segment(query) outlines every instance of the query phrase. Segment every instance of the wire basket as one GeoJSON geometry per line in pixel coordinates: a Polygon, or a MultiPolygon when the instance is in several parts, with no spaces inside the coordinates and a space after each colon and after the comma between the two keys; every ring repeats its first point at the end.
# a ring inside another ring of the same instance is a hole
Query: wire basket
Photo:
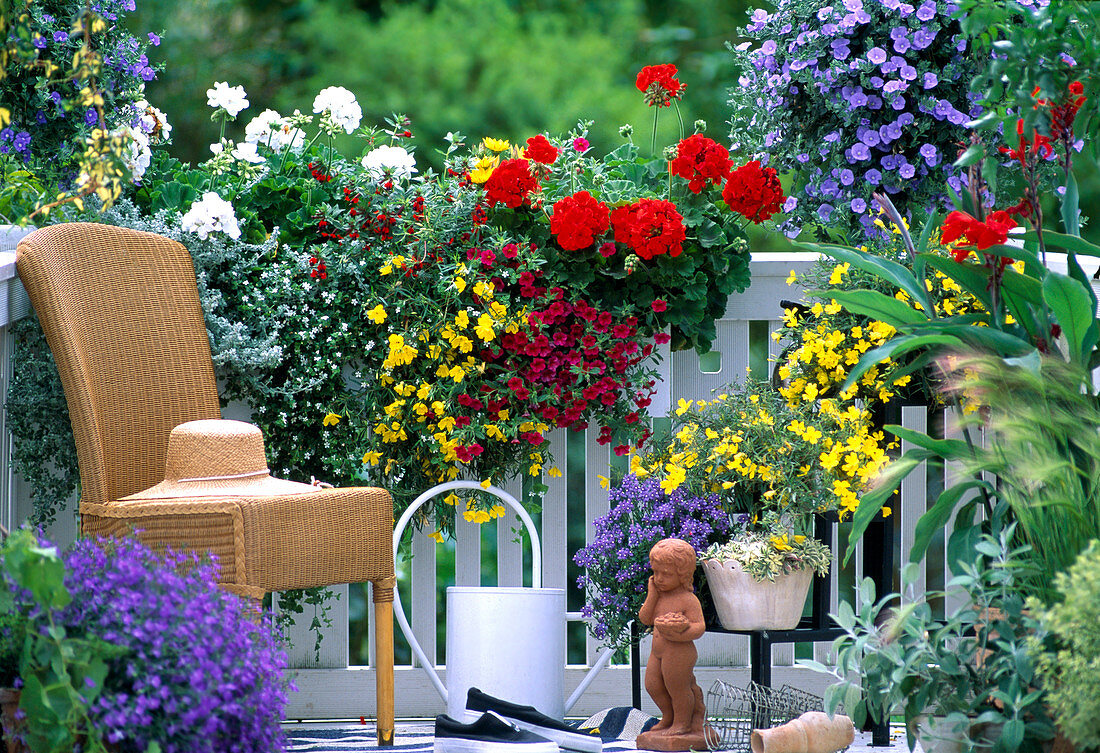
{"type": "Polygon", "coordinates": [[[751,682],[747,688],[738,687],[717,679],[707,693],[705,738],[710,751],[733,751],[737,753],[746,753],[751,750],[750,741],[753,729],[765,729],[784,724],[809,711],[823,711],[824,707],[822,698],[787,685],[774,689],[751,682]]]}

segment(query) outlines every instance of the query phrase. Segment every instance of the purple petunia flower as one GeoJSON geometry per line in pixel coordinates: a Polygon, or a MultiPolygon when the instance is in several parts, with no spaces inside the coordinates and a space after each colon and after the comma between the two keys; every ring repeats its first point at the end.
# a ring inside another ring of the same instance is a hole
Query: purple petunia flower
{"type": "Polygon", "coordinates": [[[760,48],[760,52],[766,55],[774,55],[777,49],[777,45],[775,40],[769,39],[764,41],[760,48]]]}
{"type": "Polygon", "coordinates": [[[916,12],[916,17],[922,21],[928,21],[932,19],[936,16],[937,10],[936,3],[932,0],[926,0],[916,12]]]}
{"type": "Polygon", "coordinates": [[[864,127],[859,128],[861,129],[857,129],[857,138],[863,143],[870,147],[878,146],[881,142],[881,140],[877,130],[864,127]]]}
{"type": "Polygon", "coordinates": [[[851,201],[850,206],[852,211],[858,214],[865,212],[867,209],[867,204],[865,200],[857,197],[851,201]]]}
{"type": "Polygon", "coordinates": [[[914,32],[912,43],[914,49],[921,50],[925,49],[932,44],[937,35],[936,31],[922,27],[914,32]]]}
{"type": "Polygon", "coordinates": [[[817,213],[819,218],[824,222],[828,222],[832,213],[834,208],[832,205],[826,203],[819,206],[817,213]]]}
{"type": "Polygon", "coordinates": [[[868,170],[864,173],[864,180],[873,185],[877,185],[881,183],[882,175],[878,169],[873,168],[868,170]]]}
{"type": "Polygon", "coordinates": [[[98,121],[98,112],[94,109],[90,109],[86,111],[84,118],[85,123],[90,126],[96,124],[98,121]]]}
{"type": "Polygon", "coordinates": [[[907,64],[902,66],[899,72],[901,78],[907,81],[912,81],[916,79],[918,75],[917,69],[910,65],[907,64]]]}
{"type": "Polygon", "coordinates": [[[870,158],[870,150],[866,145],[860,142],[858,142],[852,146],[850,150],[851,156],[855,160],[866,160],[870,158]]]}
{"type": "Polygon", "coordinates": [[[839,185],[835,180],[829,179],[821,183],[821,194],[829,198],[837,198],[839,191],[839,185]]]}
{"type": "Polygon", "coordinates": [[[853,184],[854,180],[854,174],[849,168],[845,168],[840,171],[839,178],[842,185],[849,186],[853,184]]]}
{"type": "Polygon", "coordinates": [[[891,100],[890,103],[891,108],[895,110],[901,110],[905,109],[907,103],[904,96],[898,95],[891,100]]]}
{"type": "Polygon", "coordinates": [[[148,32],[148,38],[150,42],[154,46],[159,46],[161,40],[160,36],[153,32],[148,32]]]}
{"type": "Polygon", "coordinates": [[[1065,64],[1071,67],[1075,67],[1077,65],[1076,61],[1073,57],[1068,54],[1064,52],[1060,52],[1059,55],[1060,60],[1065,64]]]}
{"type": "Polygon", "coordinates": [[[932,167],[936,166],[940,160],[939,150],[932,144],[926,143],[920,147],[919,152],[929,166],[932,167]]]}
{"type": "Polygon", "coordinates": [[[53,35],[53,39],[55,43],[63,43],[68,41],[69,37],[68,33],[63,31],[56,31],[53,35]]]}
{"type": "Polygon", "coordinates": [[[910,163],[906,162],[901,165],[898,171],[901,177],[905,179],[910,179],[914,177],[915,173],[915,167],[910,163]]]}
{"type": "Polygon", "coordinates": [[[829,18],[832,14],[833,10],[833,6],[825,6],[817,11],[817,17],[819,21],[824,21],[829,18]]]}
{"type": "Polygon", "coordinates": [[[31,142],[31,137],[29,133],[25,131],[21,131],[15,135],[13,141],[13,147],[16,152],[26,152],[31,142]]]}
{"type": "Polygon", "coordinates": [[[783,207],[783,212],[788,213],[792,212],[798,205],[798,198],[794,196],[789,196],[785,201],[783,207]]]}
{"type": "Polygon", "coordinates": [[[867,51],[867,59],[872,63],[879,66],[887,60],[887,53],[881,48],[876,46],[867,51]]]}
{"type": "Polygon", "coordinates": [[[934,72],[926,72],[924,75],[922,84],[924,89],[931,89],[937,86],[939,82],[938,78],[934,72]]]}

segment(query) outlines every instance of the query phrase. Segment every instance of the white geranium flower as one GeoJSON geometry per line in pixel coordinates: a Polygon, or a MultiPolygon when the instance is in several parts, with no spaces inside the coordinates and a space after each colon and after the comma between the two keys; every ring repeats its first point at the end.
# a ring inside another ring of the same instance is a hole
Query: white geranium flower
{"type": "Polygon", "coordinates": [[[303,146],[304,134],[300,129],[290,124],[289,119],[281,117],[275,110],[267,109],[248,123],[245,130],[245,142],[267,146],[276,151],[280,151],[288,146],[295,151],[303,146]]]}
{"type": "Polygon", "coordinates": [[[259,155],[257,149],[257,144],[245,142],[237,145],[231,153],[235,160],[248,162],[254,164],[259,164],[264,162],[265,158],[259,155]]]}
{"type": "Polygon", "coordinates": [[[327,114],[334,125],[343,128],[347,134],[352,134],[359,125],[362,118],[362,111],[353,94],[347,88],[334,86],[325,88],[318,94],[313,103],[313,113],[327,114]]]}
{"type": "Polygon", "coordinates": [[[194,202],[182,219],[182,230],[190,232],[194,232],[202,239],[206,239],[212,232],[223,232],[231,238],[236,239],[240,237],[241,232],[231,203],[223,199],[215,192],[209,191],[204,193],[202,198],[194,202]]]}
{"type": "Polygon", "coordinates": [[[379,181],[384,180],[387,176],[397,179],[409,177],[417,172],[413,155],[399,146],[384,145],[376,148],[363,157],[362,165],[374,180],[379,181]]]}
{"type": "Polygon", "coordinates": [[[232,119],[237,117],[238,113],[249,106],[245,91],[241,85],[230,87],[227,82],[216,82],[213,89],[207,89],[208,105],[216,109],[224,109],[232,119]]]}

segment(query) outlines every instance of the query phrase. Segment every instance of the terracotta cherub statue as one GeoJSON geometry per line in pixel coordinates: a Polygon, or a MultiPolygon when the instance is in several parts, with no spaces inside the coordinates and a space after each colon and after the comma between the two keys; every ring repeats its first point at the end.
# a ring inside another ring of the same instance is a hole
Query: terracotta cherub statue
{"type": "Polygon", "coordinates": [[[706,750],[704,734],[705,710],[702,691],[696,682],[693,670],[698,656],[694,643],[706,631],[700,602],[694,594],[692,581],[696,563],[696,551],[687,541],[670,538],[659,541],[650,551],[650,564],[653,574],[649,579],[647,596],[638,614],[641,623],[654,626],[652,647],[645,673],[645,689],[662,713],[661,721],[648,731],[639,735],[636,742],[638,749],[660,751],[706,750]]]}

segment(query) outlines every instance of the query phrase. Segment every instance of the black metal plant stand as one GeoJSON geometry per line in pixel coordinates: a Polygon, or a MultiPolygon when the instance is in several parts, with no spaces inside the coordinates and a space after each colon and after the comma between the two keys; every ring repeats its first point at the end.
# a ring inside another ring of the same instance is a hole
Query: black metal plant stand
{"type": "MultiPolygon", "coordinates": [[[[786,630],[729,631],[716,624],[707,624],[707,632],[748,635],[750,639],[750,681],[771,688],[772,674],[771,649],[774,644],[831,641],[845,633],[828,615],[831,597],[828,577],[815,576],[811,593],[811,610],[809,616],[804,616],[796,628],[786,630]]],[[[893,591],[894,541],[892,518],[878,516],[868,527],[862,538],[863,546],[863,577],[871,577],[879,594],[893,591]]],[[[635,622],[632,626],[631,676],[632,682],[632,706],[641,709],[641,671],[638,644],[641,632],[635,622]]],[[[831,547],[832,531],[837,519],[835,514],[815,516],[815,538],[831,547]]],[[[872,732],[872,746],[889,746],[888,719],[879,724],[869,724],[866,728],[872,732]]]]}

